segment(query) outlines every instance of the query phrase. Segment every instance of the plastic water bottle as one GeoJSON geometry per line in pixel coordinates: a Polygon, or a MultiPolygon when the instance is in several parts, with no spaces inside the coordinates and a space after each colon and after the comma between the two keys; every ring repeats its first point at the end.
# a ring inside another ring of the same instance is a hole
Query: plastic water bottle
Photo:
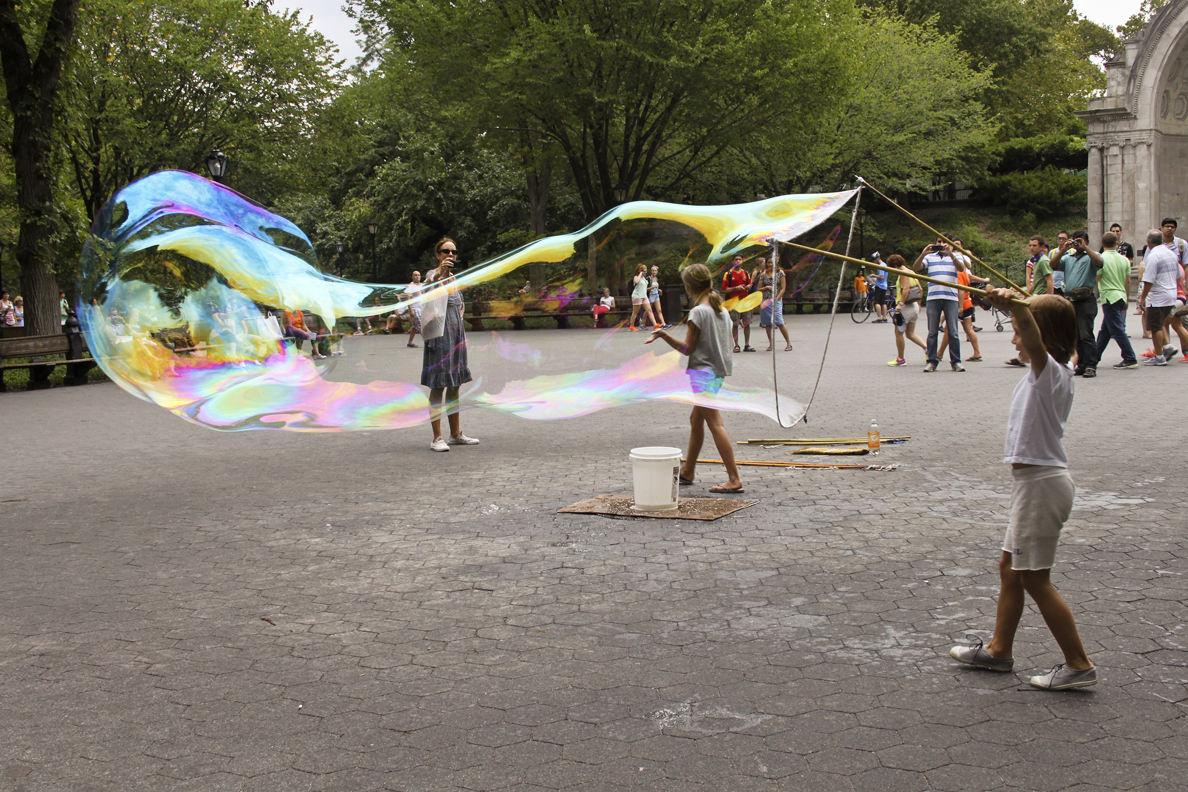
{"type": "Polygon", "coordinates": [[[878,426],[874,419],[872,419],[868,433],[868,449],[872,452],[877,452],[880,447],[880,434],[878,426]]]}

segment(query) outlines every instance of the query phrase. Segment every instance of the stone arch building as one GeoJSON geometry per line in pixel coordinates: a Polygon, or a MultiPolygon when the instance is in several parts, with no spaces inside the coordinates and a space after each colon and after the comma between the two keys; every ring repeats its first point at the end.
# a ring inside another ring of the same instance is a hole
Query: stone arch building
{"type": "Polygon", "coordinates": [[[1108,87],[1104,96],[1090,101],[1088,109],[1078,114],[1088,123],[1088,231],[1095,243],[1114,221],[1124,226],[1124,238],[1140,249],[1142,235],[1166,216],[1177,217],[1181,229],[1188,228],[1188,0],[1173,0],[1157,12],[1137,36],[1124,42],[1124,50],[1106,65],[1108,87]]]}

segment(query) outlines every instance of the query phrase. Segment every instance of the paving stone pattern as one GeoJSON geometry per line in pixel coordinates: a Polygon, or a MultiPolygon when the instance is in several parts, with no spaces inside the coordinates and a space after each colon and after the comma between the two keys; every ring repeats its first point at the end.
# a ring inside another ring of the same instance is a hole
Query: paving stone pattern
{"type": "MultiPolygon", "coordinates": [[[[1054,693],[1030,690],[1025,678],[1061,660],[1036,610],[1027,607],[1012,675],[970,670],[949,660],[948,647],[991,630],[1010,475],[1000,459],[1008,400],[1021,370],[1005,368],[1010,333],[982,333],[986,362],[925,375],[919,351],[894,370],[890,325],[855,325],[842,318],[808,426],[785,432],[759,416],[730,414],[733,437],[860,435],[874,416],[886,434],[911,434],[914,440],[881,455],[897,472],[745,469],[746,495],[760,504],[715,522],[625,519],[555,513],[582,498],[630,491],[628,452],[632,446],[685,443],[687,408],[666,404],[637,405],[567,422],[537,423],[480,411],[465,414],[463,427],[483,444],[433,455],[427,429],[346,434],[215,433],[188,424],[107,384],[0,396],[0,430],[8,448],[0,493],[0,790],[666,790],[1183,790],[1188,773],[1185,498],[1181,405],[1188,365],[1117,372],[1107,368],[1078,388],[1067,444],[1079,492],[1052,576],[1074,610],[1103,683],[1083,691],[1054,693]]],[[[779,363],[792,392],[807,395],[825,334],[824,316],[789,318],[796,351],[779,363]]],[[[348,357],[416,355],[398,339],[368,337],[348,345],[348,357]]],[[[557,331],[525,331],[516,338],[541,346],[570,343],[557,331]]],[[[705,466],[687,495],[701,495],[724,474],[705,466]]],[[[787,459],[786,450],[745,448],[744,459],[787,459]]]]}

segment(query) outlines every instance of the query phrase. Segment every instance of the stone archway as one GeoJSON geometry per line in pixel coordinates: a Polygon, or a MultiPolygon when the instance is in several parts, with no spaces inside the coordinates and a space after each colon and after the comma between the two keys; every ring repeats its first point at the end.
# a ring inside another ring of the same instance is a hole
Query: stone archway
{"type": "Polygon", "coordinates": [[[1088,231],[1094,243],[1114,221],[1123,225],[1125,239],[1141,249],[1146,231],[1157,226],[1162,216],[1176,217],[1182,227],[1188,227],[1188,0],[1174,0],[1158,12],[1135,38],[1127,40],[1120,55],[1107,64],[1107,94],[1090,102],[1088,109],[1077,114],[1088,123],[1088,231]]]}

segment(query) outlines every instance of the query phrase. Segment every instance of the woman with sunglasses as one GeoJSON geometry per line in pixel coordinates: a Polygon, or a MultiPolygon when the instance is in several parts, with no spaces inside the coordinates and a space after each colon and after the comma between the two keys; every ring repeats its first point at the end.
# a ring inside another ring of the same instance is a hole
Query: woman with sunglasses
{"type": "Polygon", "coordinates": [[[460,426],[460,416],[458,412],[459,386],[471,381],[462,313],[464,301],[453,275],[453,269],[457,261],[457,247],[455,241],[445,236],[433,247],[438,267],[428,273],[426,292],[438,287],[446,290],[444,325],[441,335],[424,341],[421,384],[429,388],[431,426],[434,438],[430,448],[437,452],[449,452],[449,445],[476,445],[480,440],[463,435],[460,426]],[[441,416],[443,409],[447,413],[450,432],[448,442],[443,436],[441,430],[441,416]]]}

